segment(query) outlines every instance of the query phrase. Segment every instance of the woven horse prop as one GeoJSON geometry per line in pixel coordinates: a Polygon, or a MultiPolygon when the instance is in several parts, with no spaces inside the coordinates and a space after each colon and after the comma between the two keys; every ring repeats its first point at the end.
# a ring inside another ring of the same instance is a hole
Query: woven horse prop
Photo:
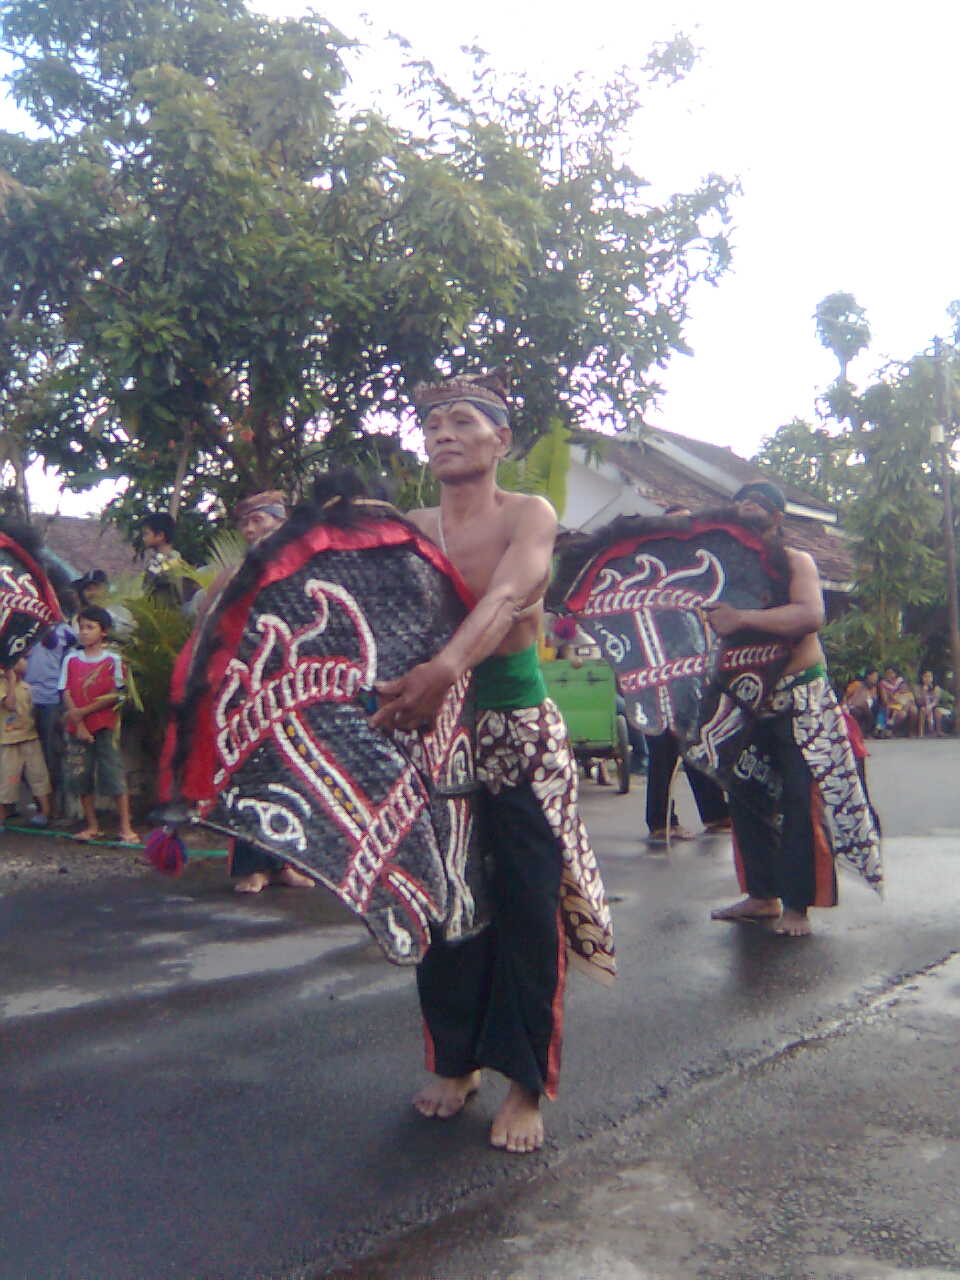
{"type": "Polygon", "coordinates": [[[789,656],[789,646],[761,633],[741,632],[722,640],[708,626],[702,607],[721,600],[742,609],[764,609],[788,600],[788,567],[782,551],[770,547],[730,508],[687,517],[621,517],[592,535],[575,536],[562,548],[549,605],[574,615],[615,670],[629,719],[649,736],[672,730],[687,760],[727,788],[735,773],[746,789],[745,800],[771,817],[780,783],[769,759],[753,759],[743,749],[752,715],[770,693],[789,656]]]}
{"type": "Polygon", "coordinates": [[[324,490],[277,531],[254,547],[200,625],[177,664],[162,789],[170,805],[158,815],[169,822],[185,816],[279,857],[327,887],[365,923],[389,960],[402,964],[419,961],[429,945],[431,927],[450,939],[466,936],[484,924],[482,867],[474,853],[472,716],[466,680],[452,688],[431,730],[388,734],[369,725],[374,682],[395,678],[442,647],[472,604],[467,588],[439,550],[385,503],[338,494],[321,502],[324,490]]]}
{"type": "Polygon", "coordinates": [[[0,518],[0,669],[10,669],[39,640],[51,625],[61,620],[61,611],[47,574],[41,564],[42,552],[35,534],[17,522],[0,518]]]}

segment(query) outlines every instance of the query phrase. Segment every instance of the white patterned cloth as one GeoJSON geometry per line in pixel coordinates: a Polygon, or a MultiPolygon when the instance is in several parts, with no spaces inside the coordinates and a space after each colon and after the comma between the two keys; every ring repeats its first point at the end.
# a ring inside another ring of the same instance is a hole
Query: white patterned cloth
{"type": "Polygon", "coordinates": [[[596,859],[577,807],[578,771],[561,714],[550,698],[537,706],[510,710],[482,710],[477,721],[477,777],[492,793],[528,781],[562,850],[563,864],[561,907],[570,961],[603,983],[612,981],[616,971],[610,913],[596,859]]]}
{"type": "Polygon", "coordinates": [[[768,703],[769,712],[776,715],[788,714],[792,717],[793,736],[818,787],[824,806],[824,817],[834,857],[859,875],[882,896],[883,890],[883,873],[880,837],[861,783],[842,712],[828,680],[823,675],[807,682],[795,683],[797,675],[786,675],[776,685],[768,703]]]}

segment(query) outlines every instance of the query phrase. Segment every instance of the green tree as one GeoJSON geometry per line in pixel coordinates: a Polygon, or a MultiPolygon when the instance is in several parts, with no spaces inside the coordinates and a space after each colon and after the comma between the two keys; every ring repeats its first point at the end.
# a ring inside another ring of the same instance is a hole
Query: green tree
{"type": "Polygon", "coordinates": [[[823,427],[815,427],[800,418],[795,418],[762,441],[760,448],[753,460],[782,479],[838,507],[850,500],[858,493],[862,463],[854,458],[854,450],[849,434],[832,432],[823,427]]]}
{"type": "Polygon", "coordinates": [[[858,353],[869,346],[870,330],[864,309],[858,305],[853,295],[845,292],[837,292],[827,296],[819,302],[814,313],[817,335],[821,344],[835,355],[840,366],[839,381],[846,382],[848,364],[858,353]]]}
{"type": "MultiPolygon", "coordinates": [[[[677,194],[660,204],[650,201],[647,180],[623,159],[628,133],[644,105],[644,89],[622,73],[594,92],[580,78],[551,92],[495,76],[484,53],[477,50],[471,93],[459,96],[430,65],[411,61],[409,95],[420,107],[432,132],[455,159],[464,177],[505,191],[535,210],[534,236],[518,269],[516,304],[478,310],[446,363],[452,368],[509,365],[513,370],[519,408],[513,429],[522,449],[539,437],[557,415],[567,428],[604,421],[615,429],[640,416],[659,389],[655,374],[675,352],[690,353],[682,335],[690,287],[699,280],[715,282],[730,263],[725,226],[734,185],[711,173],[694,192],[677,194]]],[[[680,37],[654,50],[646,67],[650,78],[676,77],[689,68],[694,55],[689,41],[680,37]]]]}
{"type": "MultiPolygon", "coordinates": [[[[117,514],[133,522],[145,505],[178,507],[196,524],[242,489],[278,484],[297,492],[308,469],[331,458],[382,462],[383,410],[394,414],[408,385],[437,371],[511,360],[517,378],[519,444],[601,409],[615,419],[641,408],[655,388],[648,374],[680,349],[688,290],[697,278],[714,279],[728,261],[723,225],[731,186],[717,177],[656,207],[644,200],[643,180],[617,158],[642,99],[641,89],[622,77],[593,97],[577,86],[546,99],[523,86],[499,87],[478,53],[477,92],[461,100],[430,66],[415,64],[410,92],[422,116],[417,130],[344,106],[344,52],[351,42],[318,16],[276,21],[254,15],[235,0],[53,0],[0,2],[3,44],[15,60],[11,91],[44,133],[38,140],[0,136],[7,199],[0,213],[0,312],[9,349],[7,384],[25,444],[81,488],[111,476],[127,483],[117,514]]],[[[648,75],[677,74],[692,60],[688,41],[656,51],[648,75]]],[[[395,450],[383,470],[406,466],[395,450]]]]}
{"type": "MultiPolygon", "coordinates": [[[[914,669],[922,654],[940,651],[937,633],[943,629],[942,609],[946,591],[941,467],[931,440],[931,428],[944,417],[934,358],[924,352],[907,361],[889,363],[861,393],[842,375],[822,397],[823,428],[813,428],[797,419],[765,440],[756,460],[787,479],[835,504],[842,512],[844,529],[855,538],[855,608],[825,629],[824,640],[833,671],[845,677],[866,665],[889,661],[914,669]]],[[[950,402],[946,414],[952,440],[956,442],[956,388],[960,383],[960,355],[954,347],[946,356],[945,370],[950,402]]],[[[823,302],[840,299],[833,316],[860,314],[862,339],[869,329],[850,295],[835,294],[823,302]]],[[[844,349],[842,325],[835,343],[839,359],[842,350],[851,358],[856,345],[852,336],[844,349]]]]}
{"type": "Polygon", "coordinates": [[[826,395],[837,416],[843,415],[852,449],[862,460],[858,495],[845,507],[844,524],[857,540],[857,595],[866,633],[874,647],[873,661],[908,661],[916,658],[915,648],[923,641],[923,618],[943,599],[945,578],[942,531],[943,506],[939,493],[939,470],[929,431],[939,417],[938,392],[933,359],[924,353],[907,362],[890,365],[860,396],[841,386],[826,395]],[[916,634],[905,641],[903,622],[909,611],[916,634]]]}

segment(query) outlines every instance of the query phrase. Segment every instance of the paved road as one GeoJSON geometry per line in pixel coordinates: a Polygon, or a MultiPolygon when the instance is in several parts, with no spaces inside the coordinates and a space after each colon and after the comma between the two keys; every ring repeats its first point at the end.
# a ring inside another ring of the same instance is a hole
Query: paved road
{"type": "Polygon", "coordinates": [[[538,1158],[515,1160],[487,1149],[484,1135],[498,1095],[492,1088],[454,1125],[429,1124],[406,1108],[421,1050],[412,978],[383,964],[367,936],[321,894],[275,891],[251,902],[225,894],[221,868],[199,865],[180,882],[114,880],[81,890],[16,892],[0,901],[4,1105],[0,1122],[0,1276],[26,1280],[234,1280],[313,1276],[379,1246],[385,1237],[475,1201],[519,1192],[532,1178],[649,1112],[650,1104],[818,1030],[906,978],[942,961],[957,949],[960,743],[877,743],[870,773],[887,836],[889,892],[884,904],[857,883],[844,881],[842,909],[818,915],[816,937],[792,942],[752,929],[710,924],[708,907],[735,894],[726,840],[705,840],[654,856],[641,851],[642,799],[587,787],[585,810],[615,906],[622,980],[610,992],[576,980],[568,997],[563,1095],[548,1115],[550,1144],[538,1158]]]}

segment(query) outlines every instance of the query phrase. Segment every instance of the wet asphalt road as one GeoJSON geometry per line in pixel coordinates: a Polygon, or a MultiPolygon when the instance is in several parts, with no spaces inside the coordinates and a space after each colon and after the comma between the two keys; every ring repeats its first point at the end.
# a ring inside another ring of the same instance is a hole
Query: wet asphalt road
{"type": "Polygon", "coordinates": [[[710,924],[709,907],[736,896],[727,840],[713,838],[678,846],[667,856],[642,850],[642,792],[622,797],[588,783],[583,806],[614,902],[621,980],[609,991],[574,977],[568,996],[562,1095],[548,1113],[549,1147],[526,1161],[487,1149],[484,1135],[500,1091],[489,1083],[468,1113],[449,1126],[421,1121],[407,1107],[422,1052],[412,975],[386,966],[364,933],[320,892],[274,891],[250,901],[225,893],[223,867],[197,864],[181,882],[116,880],[81,889],[18,892],[0,900],[0,1024],[4,1084],[0,1142],[0,1276],[18,1280],[200,1280],[313,1276],[376,1247],[389,1233],[423,1223],[484,1194],[518,1191],[579,1144],[642,1114],[650,1103],[814,1031],[957,951],[960,914],[960,742],[876,743],[870,780],[887,836],[888,901],[844,877],[840,910],[817,914],[815,938],[790,942],[759,930],[710,924]]]}

